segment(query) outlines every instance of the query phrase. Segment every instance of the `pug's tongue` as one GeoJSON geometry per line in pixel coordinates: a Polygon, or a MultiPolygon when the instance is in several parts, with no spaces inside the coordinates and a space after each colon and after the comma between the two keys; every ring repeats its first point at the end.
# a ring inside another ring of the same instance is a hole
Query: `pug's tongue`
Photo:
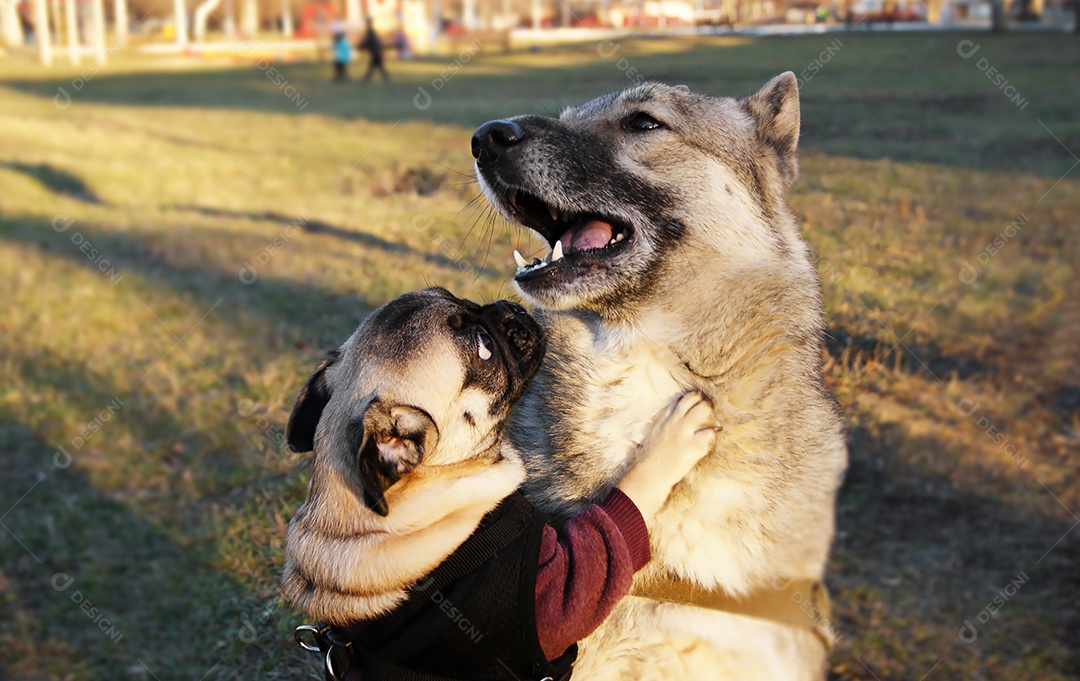
{"type": "Polygon", "coordinates": [[[613,234],[613,228],[610,223],[597,219],[590,219],[585,222],[568,230],[558,240],[562,242],[564,250],[577,250],[582,251],[590,249],[603,248],[611,241],[613,234]]]}

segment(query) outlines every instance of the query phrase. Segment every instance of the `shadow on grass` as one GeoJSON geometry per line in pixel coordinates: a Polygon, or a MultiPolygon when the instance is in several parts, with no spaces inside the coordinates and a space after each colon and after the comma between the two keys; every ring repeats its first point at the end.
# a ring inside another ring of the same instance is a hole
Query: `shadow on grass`
{"type": "MultiPolygon", "coordinates": [[[[828,329],[825,341],[825,348],[840,365],[849,370],[855,369],[856,361],[865,364],[869,361],[875,366],[882,365],[893,369],[937,379],[954,375],[959,379],[965,379],[989,369],[985,364],[974,358],[948,355],[935,344],[918,345],[913,343],[905,344],[892,344],[873,336],[862,333],[851,334],[846,329],[833,326],[828,329]]],[[[870,372],[865,367],[857,371],[870,372]]]]}
{"type": "Polygon", "coordinates": [[[7,168],[26,175],[36,180],[53,192],[85,203],[99,205],[103,203],[93,190],[88,186],[82,178],[67,171],[62,170],[46,163],[30,164],[18,162],[10,162],[5,164],[7,168]]]}
{"type": "MultiPolygon", "coordinates": [[[[45,676],[103,679],[131,675],[166,679],[211,678],[295,678],[317,666],[311,657],[295,651],[286,629],[296,618],[272,596],[253,597],[252,586],[223,573],[214,563],[231,553],[219,543],[237,540],[213,534],[217,515],[247,513],[270,499],[302,499],[299,471],[268,477],[256,454],[246,455],[244,424],[226,412],[209,432],[193,430],[180,411],[134,380],[144,369],[135,365],[128,374],[108,375],[93,370],[93,358],[75,362],[27,347],[24,354],[12,359],[28,394],[52,395],[46,410],[66,414],[98,414],[114,401],[122,404],[87,444],[78,448],[67,442],[44,442],[37,432],[16,423],[15,413],[0,411],[0,464],[9,472],[0,483],[3,498],[20,501],[3,519],[11,533],[0,528],[0,573],[4,586],[0,599],[0,636],[7,651],[0,663],[0,677],[30,680],[45,676]],[[108,497],[75,469],[108,479],[108,497]],[[151,516],[168,518],[166,527],[142,519],[137,509],[145,507],[151,516]],[[135,468],[131,488],[123,481],[125,467],[135,468]],[[75,579],[62,592],[51,585],[54,578],[64,585],[69,577],[75,579]],[[63,444],[70,453],[72,460],[57,451],[63,444]]],[[[242,285],[235,272],[173,263],[149,256],[140,234],[111,234],[82,223],[83,234],[111,256],[116,268],[164,285],[182,298],[207,308],[222,297],[256,317],[245,320],[245,337],[254,322],[252,353],[274,354],[264,340],[284,336],[284,344],[304,339],[330,348],[352,331],[369,304],[360,296],[333,294],[305,284],[261,278],[255,286],[242,285]]],[[[13,220],[17,226],[0,235],[8,243],[57,244],[48,251],[63,267],[98,269],[52,231],[13,220]]],[[[216,400],[235,412],[246,387],[223,373],[227,385],[216,400]]],[[[268,545],[250,545],[243,552],[267,552],[265,571],[277,573],[281,560],[268,545]]],[[[237,335],[237,329],[226,322],[226,335],[237,335]]]]}
{"type": "MultiPolygon", "coordinates": [[[[933,340],[921,343],[912,341],[895,342],[864,333],[852,333],[840,326],[830,326],[825,337],[825,348],[835,362],[845,370],[864,376],[880,367],[941,382],[972,379],[995,384],[1015,382],[1021,355],[1036,356],[1054,350],[1043,345],[1021,346],[1016,339],[1054,340],[1043,326],[1035,327],[1012,320],[999,323],[999,329],[1006,329],[1001,338],[1013,340],[999,343],[996,352],[983,352],[983,358],[952,354],[945,351],[933,340]]],[[[1045,374],[1033,377],[1038,387],[1026,409],[1045,410],[1043,416],[1053,415],[1060,420],[1058,427],[1065,427],[1080,416],[1080,388],[1068,372],[1048,370],[1045,374]]]]}
{"type": "MultiPolygon", "coordinates": [[[[252,426],[236,414],[246,386],[225,375],[224,412],[210,432],[195,430],[184,419],[184,410],[165,403],[136,378],[144,368],[107,375],[93,369],[93,358],[75,362],[29,347],[12,360],[28,395],[50,395],[45,413],[99,415],[117,405],[86,443],[44,442],[39,434],[18,423],[17,414],[0,409],[0,463],[7,472],[0,483],[0,496],[14,502],[0,529],[0,637],[6,651],[0,658],[0,679],[148,677],[163,679],[216,678],[298,678],[297,670],[315,669],[315,661],[295,651],[286,628],[296,618],[270,594],[254,594],[252,586],[222,572],[215,564],[230,552],[222,543],[236,540],[213,532],[227,518],[275,498],[301,498],[300,474],[268,474],[250,441],[252,426]],[[90,475],[106,478],[107,495],[93,486],[90,475]],[[140,509],[165,521],[151,522],[140,516],[140,509]],[[129,466],[134,483],[123,480],[129,466]],[[283,675],[280,664],[291,659],[283,675]]],[[[118,268],[138,273],[208,307],[224,293],[238,308],[256,311],[263,331],[251,340],[279,335],[283,325],[294,338],[331,335],[327,348],[345,337],[327,322],[340,318],[351,332],[364,299],[326,294],[305,286],[260,280],[257,286],[243,286],[234,275],[209,268],[177,268],[148,256],[138,235],[115,236],[80,225],[86,236],[109,252],[118,268]]],[[[47,243],[58,237],[41,225],[35,230],[20,224],[0,237],[8,242],[47,243]]],[[[49,249],[64,267],[98,269],[75,248],[49,249]]],[[[251,544],[244,552],[266,553],[264,571],[277,574],[281,560],[270,545],[251,544]]]]}
{"type": "MultiPolygon", "coordinates": [[[[171,207],[178,210],[190,211],[211,217],[236,218],[254,221],[267,221],[282,225],[293,226],[310,233],[323,234],[358,243],[366,247],[388,255],[402,255],[419,258],[431,265],[450,268],[460,268],[462,261],[439,254],[425,253],[403,243],[388,240],[368,233],[352,231],[320,220],[288,216],[270,211],[260,213],[228,210],[192,205],[182,205],[171,207]]],[[[468,269],[472,272],[492,277],[500,277],[504,273],[488,268],[469,264],[468,269]]]]}
{"type": "MultiPolygon", "coordinates": [[[[360,293],[346,295],[328,291],[313,284],[261,276],[252,285],[241,282],[242,262],[237,262],[230,267],[196,264],[198,254],[178,252],[149,245],[148,235],[112,232],[96,229],[88,223],[80,223],[80,234],[108,257],[110,265],[120,273],[131,273],[165,286],[207,310],[220,301],[229,303],[232,309],[254,315],[283,336],[282,343],[286,346],[303,343],[327,349],[335,347],[352,333],[358,323],[375,306],[360,293]]],[[[51,255],[72,266],[97,273],[99,268],[79,251],[65,242],[66,234],[56,234],[42,225],[34,227],[39,218],[13,219],[15,226],[0,233],[0,242],[30,244],[46,248],[51,255]]],[[[202,230],[202,234],[212,242],[238,236],[252,243],[247,252],[254,254],[266,246],[261,238],[221,231],[202,230]]]]}
{"type": "Polygon", "coordinates": [[[1080,542],[1061,539],[1075,521],[1046,494],[1050,513],[1002,500],[1003,492],[1018,485],[1040,485],[1029,471],[1013,471],[1009,478],[993,479],[986,472],[954,463],[959,454],[935,437],[912,437],[896,425],[870,423],[851,427],[848,436],[851,461],[838,501],[838,536],[827,578],[834,591],[835,614],[845,640],[834,655],[834,665],[847,673],[833,678],[886,679],[917,679],[940,661],[939,678],[969,678],[975,668],[990,678],[1016,678],[1021,669],[1039,678],[1038,670],[1068,675],[1080,672],[1080,577],[1074,567],[1080,559],[1080,542]],[[994,598],[1004,595],[1005,602],[994,605],[994,598]],[[1005,590],[1015,581],[1024,585],[1005,590]],[[902,648],[890,647],[903,638],[902,648]]]}
{"type": "MultiPolygon", "coordinates": [[[[0,536],[0,571],[4,584],[0,601],[0,636],[5,650],[0,659],[0,677],[14,681],[50,678],[110,679],[123,678],[194,679],[255,678],[238,672],[264,671],[265,660],[282,658],[287,610],[276,608],[276,598],[256,599],[249,588],[213,567],[214,543],[179,542],[172,531],[144,520],[129,503],[105,496],[72,467],[58,468],[55,462],[66,463],[54,443],[45,442],[31,430],[0,412],[0,460],[6,472],[0,481],[0,494],[14,503],[4,516],[0,536]]],[[[68,389],[73,368],[54,375],[55,366],[41,366],[35,373],[35,381],[68,389]]],[[[67,393],[71,408],[85,408],[105,398],[100,390],[83,394],[67,393]]],[[[101,446],[108,447],[109,431],[132,425],[130,419],[104,426],[101,446]]],[[[84,372],[85,381],[101,378],[84,372]]],[[[84,452],[71,452],[78,459],[84,452]]]]}

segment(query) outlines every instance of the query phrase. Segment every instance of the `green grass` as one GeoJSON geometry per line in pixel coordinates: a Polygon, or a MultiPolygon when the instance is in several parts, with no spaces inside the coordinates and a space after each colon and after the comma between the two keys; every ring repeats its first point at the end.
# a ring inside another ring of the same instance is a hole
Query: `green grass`
{"type": "MultiPolygon", "coordinates": [[[[392,63],[393,84],[333,86],[327,65],[278,66],[303,108],[256,66],[189,68],[117,58],[75,90],[73,69],[46,70],[12,59],[0,62],[0,460],[0,650],[0,677],[14,679],[316,678],[316,660],[293,646],[290,631],[300,621],[276,600],[284,527],[305,493],[306,459],[279,446],[291,400],[322,352],[343,340],[369,309],[403,291],[437,283],[477,300],[509,295],[510,250],[535,248],[529,236],[492,220],[475,204],[468,144],[472,127],[494,116],[547,111],[628,84],[626,69],[713,93],[747,94],[780,70],[803,71],[837,36],[786,39],[629,40],[608,60],[592,45],[472,57],[437,91],[432,83],[449,65],[445,60],[392,63]],[[433,95],[429,109],[413,106],[419,86],[433,95]],[[73,96],[70,108],[53,106],[59,86],[73,96]]],[[[792,200],[819,258],[832,334],[826,371],[849,420],[852,465],[839,502],[839,533],[829,578],[842,639],[832,658],[837,679],[1066,679],[1080,675],[1080,593],[1076,576],[1080,532],[1068,534],[1080,503],[1080,291],[1076,231],[1080,192],[1073,153],[1080,152],[1075,38],[1064,35],[859,35],[838,35],[843,47],[803,88],[802,174],[792,200]],[[1030,578],[968,644],[957,633],[1022,571],[1030,578]],[[983,56],[1030,102],[1020,111],[978,68],[983,56]],[[983,266],[976,257],[1022,213],[1020,231],[983,266]],[[956,42],[966,37],[982,44],[976,58],[960,59],[956,42]],[[979,267],[973,285],[960,280],[965,260],[979,267]]]]}

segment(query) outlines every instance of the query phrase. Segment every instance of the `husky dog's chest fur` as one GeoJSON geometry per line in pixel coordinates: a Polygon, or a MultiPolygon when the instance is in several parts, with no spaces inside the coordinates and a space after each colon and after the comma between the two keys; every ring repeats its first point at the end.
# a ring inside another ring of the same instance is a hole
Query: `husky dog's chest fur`
{"type": "Polygon", "coordinates": [[[540,499],[559,498],[559,503],[544,509],[561,519],[590,501],[601,499],[633,461],[633,454],[655,416],[674,398],[690,387],[690,376],[668,344],[651,340],[665,338],[659,331],[649,336],[641,325],[614,332],[587,316],[570,313],[540,313],[549,334],[549,360],[536,380],[540,384],[520,401],[511,415],[507,432],[518,450],[526,453],[525,462],[530,471],[528,486],[548,490],[540,499]],[[588,452],[588,456],[557,457],[555,453],[588,452]],[[552,414],[564,416],[553,420],[552,414]]]}
{"type": "Polygon", "coordinates": [[[640,443],[650,424],[663,407],[689,386],[689,377],[679,359],[666,344],[658,343],[638,333],[624,337],[598,336],[591,359],[595,381],[589,388],[582,410],[599,416],[579,432],[578,437],[591,437],[599,448],[608,448],[606,455],[621,464],[628,462],[630,452],[640,443]]]}

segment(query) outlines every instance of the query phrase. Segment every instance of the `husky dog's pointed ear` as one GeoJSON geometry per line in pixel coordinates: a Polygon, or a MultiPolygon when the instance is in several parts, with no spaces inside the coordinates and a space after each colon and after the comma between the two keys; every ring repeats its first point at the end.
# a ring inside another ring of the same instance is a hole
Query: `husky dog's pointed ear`
{"type": "Polygon", "coordinates": [[[327,370],[340,359],[342,353],[340,348],[329,352],[313,372],[300,392],[286,427],[286,442],[296,452],[307,452],[313,450],[315,431],[318,423],[332,393],[326,374],[327,370]]]}
{"type": "Polygon", "coordinates": [[[419,464],[425,455],[435,447],[439,439],[439,431],[431,416],[425,411],[413,406],[387,403],[376,398],[361,416],[354,418],[349,426],[351,442],[359,443],[356,458],[361,498],[367,507],[385,517],[389,510],[384,494],[387,489],[419,464]]]}
{"type": "Polygon", "coordinates": [[[794,73],[788,71],[773,78],[756,93],[742,100],[741,103],[745,109],[755,120],[757,136],[765,144],[775,150],[779,173],[786,190],[794,183],[798,171],[796,153],[800,129],[800,108],[798,86],[798,80],[794,73]]]}

